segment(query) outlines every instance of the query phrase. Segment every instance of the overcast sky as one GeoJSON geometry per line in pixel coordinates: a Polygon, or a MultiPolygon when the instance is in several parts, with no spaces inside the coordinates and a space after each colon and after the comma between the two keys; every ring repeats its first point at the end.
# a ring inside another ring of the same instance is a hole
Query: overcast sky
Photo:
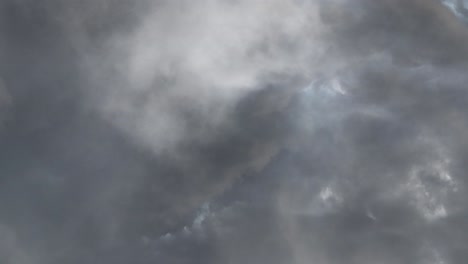
{"type": "Polygon", "coordinates": [[[468,260],[468,176],[468,11],[463,0],[435,0],[92,0],[72,1],[1,0],[0,5],[0,263],[13,264],[365,264],[459,264],[468,260]]]}

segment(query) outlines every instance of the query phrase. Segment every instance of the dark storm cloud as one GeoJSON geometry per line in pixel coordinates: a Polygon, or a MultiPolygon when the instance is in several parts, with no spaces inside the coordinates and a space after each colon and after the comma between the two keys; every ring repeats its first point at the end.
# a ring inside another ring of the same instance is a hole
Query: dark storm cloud
{"type": "Polygon", "coordinates": [[[81,1],[77,2],[9,0],[0,3],[0,157],[0,259],[7,263],[308,263],[463,263],[466,258],[466,209],[467,113],[466,62],[468,35],[460,3],[416,0],[352,1],[212,1],[81,1]]]}

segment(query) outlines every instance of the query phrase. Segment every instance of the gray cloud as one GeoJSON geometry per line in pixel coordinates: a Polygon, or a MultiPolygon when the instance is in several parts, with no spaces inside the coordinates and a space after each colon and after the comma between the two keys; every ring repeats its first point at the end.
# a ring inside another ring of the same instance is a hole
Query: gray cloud
{"type": "Polygon", "coordinates": [[[462,263],[466,258],[466,189],[467,129],[466,50],[468,38],[463,6],[455,1],[389,0],[273,1],[138,1],[81,1],[74,3],[55,1],[4,0],[0,5],[0,200],[0,259],[7,263],[309,263],[430,263],[439,264],[462,263]]]}

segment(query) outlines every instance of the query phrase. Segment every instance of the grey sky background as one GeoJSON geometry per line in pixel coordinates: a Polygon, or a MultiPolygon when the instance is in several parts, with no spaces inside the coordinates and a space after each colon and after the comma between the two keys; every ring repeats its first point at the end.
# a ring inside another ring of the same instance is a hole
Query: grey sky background
{"type": "Polygon", "coordinates": [[[464,1],[408,0],[265,0],[141,0],[56,1],[6,0],[0,1],[0,263],[16,264],[95,263],[234,264],[238,263],[305,264],[446,264],[465,263],[468,256],[467,218],[468,106],[468,19],[464,1]]]}

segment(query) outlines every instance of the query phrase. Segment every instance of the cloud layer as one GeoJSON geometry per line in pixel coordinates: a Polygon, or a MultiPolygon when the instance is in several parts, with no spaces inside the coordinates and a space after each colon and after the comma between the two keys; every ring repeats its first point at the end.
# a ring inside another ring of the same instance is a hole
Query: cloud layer
{"type": "Polygon", "coordinates": [[[466,184],[468,91],[466,85],[468,35],[463,1],[391,0],[375,1],[261,0],[143,1],[110,0],[66,2],[57,1],[5,0],[0,5],[0,201],[0,259],[7,263],[205,263],[317,263],[332,264],[403,263],[440,264],[463,263],[466,258],[467,198],[466,184]]]}

